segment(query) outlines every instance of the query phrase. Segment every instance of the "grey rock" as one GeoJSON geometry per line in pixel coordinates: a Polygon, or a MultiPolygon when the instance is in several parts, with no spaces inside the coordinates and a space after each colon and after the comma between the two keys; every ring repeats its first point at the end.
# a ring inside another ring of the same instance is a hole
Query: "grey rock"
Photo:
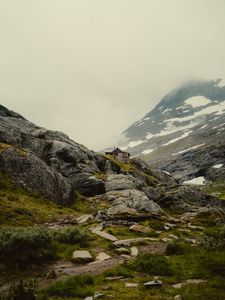
{"type": "Polygon", "coordinates": [[[115,236],[114,236],[110,234],[103,231],[100,231],[93,229],[92,232],[93,233],[103,238],[113,242],[118,240],[117,239],[115,236]]]}
{"type": "Polygon", "coordinates": [[[107,192],[111,191],[120,190],[131,189],[135,189],[135,187],[136,187],[134,183],[135,180],[136,179],[131,176],[121,175],[123,174],[120,174],[116,175],[112,175],[108,176],[107,181],[106,179],[105,187],[107,192]]]}
{"type": "Polygon", "coordinates": [[[42,195],[60,204],[65,205],[70,205],[73,200],[73,191],[71,186],[67,180],[63,176],[52,169],[48,166],[39,158],[28,151],[22,150],[13,146],[11,146],[1,151],[0,152],[0,170],[6,175],[12,179],[18,184],[25,189],[37,192],[42,195]]]}
{"type": "Polygon", "coordinates": [[[119,247],[121,248],[117,248],[116,251],[121,254],[129,254],[127,255],[131,254],[130,250],[124,247],[119,247]]]}
{"type": "Polygon", "coordinates": [[[176,289],[181,289],[185,284],[186,283],[178,283],[171,286],[176,289]]]}
{"type": "Polygon", "coordinates": [[[207,282],[207,280],[199,279],[188,279],[187,278],[186,283],[191,284],[197,284],[207,282]]]}
{"type": "Polygon", "coordinates": [[[162,214],[163,212],[159,205],[147,197],[144,192],[134,189],[123,189],[125,190],[113,191],[107,192],[104,196],[103,194],[103,199],[111,203],[111,207],[107,210],[107,215],[111,216],[125,213],[134,214],[137,212],[135,211],[140,211],[152,213],[157,214],[162,214]]]}
{"type": "Polygon", "coordinates": [[[131,250],[130,256],[131,255],[133,257],[137,257],[138,256],[138,252],[139,252],[137,247],[131,247],[130,251],[131,250]]]}
{"type": "Polygon", "coordinates": [[[145,242],[150,241],[157,241],[157,239],[153,238],[144,237],[142,238],[134,238],[130,239],[118,240],[113,243],[114,246],[119,247],[130,247],[131,245],[135,245],[142,242],[147,241],[145,242]]]}
{"type": "Polygon", "coordinates": [[[76,218],[76,220],[78,224],[82,224],[87,222],[93,219],[94,219],[93,215],[89,214],[84,214],[86,215],[81,215],[81,216],[76,218]]]}
{"type": "Polygon", "coordinates": [[[169,234],[168,236],[173,239],[178,240],[180,238],[178,237],[177,236],[173,234],[169,234]]]}
{"type": "Polygon", "coordinates": [[[93,297],[93,299],[97,299],[104,296],[105,295],[101,292],[96,292],[93,297]]]}
{"type": "Polygon", "coordinates": [[[96,260],[101,261],[106,260],[111,258],[112,257],[107,254],[103,252],[102,252],[98,253],[98,255],[96,256],[96,260]]]}
{"type": "Polygon", "coordinates": [[[159,279],[155,279],[155,280],[144,283],[144,286],[147,287],[161,286],[163,284],[162,281],[158,280],[159,279]]]}
{"type": "Polygon", "coordinates": [[[75,250],[73,253],[72,258],[72,262],[85,263],[87,263],[93,261],[93,258],[89,252],[90,251],[84,250],[75,250]]]}
{"type": "Polygon", "coordinates": [[[175,295],[174,298],[174,300],[182,300],[182,299],[181,295],[175,295]]]}
{"type": "Polygon", "coordinates": [[[125,287],[134,288],[138,287],[139,285],[139,283],[127,283],[129,282],[125,283],[125,287]]]}
{"type": "Polygon", "coordinates": [[[112,276],[114,277],[109,276],[111,277],[107,277],[104,279],[111,281],[123,279],[123,276],[112,276]]]}

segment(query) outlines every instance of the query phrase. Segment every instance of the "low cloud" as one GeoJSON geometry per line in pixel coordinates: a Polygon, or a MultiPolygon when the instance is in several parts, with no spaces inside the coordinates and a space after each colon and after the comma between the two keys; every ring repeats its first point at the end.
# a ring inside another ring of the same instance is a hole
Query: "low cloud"
{"type": "Polygon", "coordinates": [[[76,141],[96,150],[115,144],[120,133],[132,123],[152,109],[162,96],[178,85],[189,79],[225,78],[225,41],[224,37],[225,19],[225,0],[212,1],[208,0],[96,0],[46,0],[32,1],[0,0],[0,98],[3,105],[20,113],[32,121],[42,126],[63,131],[76,141]]]}

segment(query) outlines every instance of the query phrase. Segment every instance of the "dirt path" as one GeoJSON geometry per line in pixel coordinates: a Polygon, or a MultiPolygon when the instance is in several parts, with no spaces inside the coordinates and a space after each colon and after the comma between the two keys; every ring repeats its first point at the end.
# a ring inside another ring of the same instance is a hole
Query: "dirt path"
{"type": "MultiPolygon", "coordinates": [[[[56,281],[62,280],[72,276],[81,275],[92,275],[92,276],[100,274],[107,270],[115,267],[126,260],[128,260],[121,256],[117,257],[113,257],[106,260],[100,261],[96,261],[80,266],[75,265],[71,262],[65,263],[57,263],[49,267],[49,272],[54,271],[57,276],[55,279],[46,279],[40,280],[38,284],[39,288],[43,288],[56,281]]],[[[145,245],[139,245],[138,248],[140,254],[150,253],[154,253],[163,254],[166,248],[166,244],[161,242],[152,242],[145,245]]],[[[132,260],[136,258],[135,257],[128,259],[132,260]]]]}

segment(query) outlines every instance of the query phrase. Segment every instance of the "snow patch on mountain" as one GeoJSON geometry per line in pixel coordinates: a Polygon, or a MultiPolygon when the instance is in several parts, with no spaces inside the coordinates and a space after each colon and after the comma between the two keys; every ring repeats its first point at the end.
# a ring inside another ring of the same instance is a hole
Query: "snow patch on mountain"
{"type": "Polygon", "coordinates": [[[187,131],[189,132],[186,132],[181,136],[171,140],[163,145],[164,146],[174,143],[179,140],[184,138],[188,136],[192,131],[187,131]]]}
{"type": "Polygon", "coordinates": [[[187,105],[191,105],[194,108],[204,106],[211,103],[212,101],[208,99],[203,96],[194,96],[196,97],[191,97],[184,102],[186,106],[187,105]]]}
{"type": "Polygon", "coordinates": [[[120,148],[123,150],[127,150],[125,149],[130,148],[136,147],[136,146],[141,144],[146,142],[143,140],[139,140],[135,141],[130,141],[128,145],[120,148]]]}
{"type": "Polygon", "coordinates": [[[205,145],[205,143],[202,144],[194,146],[191,147],[180,151],[172,154],[172,156],[173,156],[187,152],[192,150],[196,149],[205,145]]]}
{"type": "Polygon", "coordinates": [[[223,166],[222,162],[221,164],[217,164],[213,166],[212,167],[212,168],[219,169],[223,167],[223,166]]]}
{"type": "Polygon", "coordinates": [[[143,154],[148,154],[154,151],[156,149],[145,149],[147,150],[143,150],[142,153],[143,154]]]}
{"type": "Polygon", "coordinates": [[[219,84],[218,82],[217,86],[222,87],[224,87],[225,85],[225,79],[220,79],[219,84]]]}
{"type": "Polygon", "coordinates": [[[184,185],[203,185],[205,184],[205,180],[204,176],[199,176],[201,177],[192,178],[194,179],[188,180],[183,182],[184,185]]]}

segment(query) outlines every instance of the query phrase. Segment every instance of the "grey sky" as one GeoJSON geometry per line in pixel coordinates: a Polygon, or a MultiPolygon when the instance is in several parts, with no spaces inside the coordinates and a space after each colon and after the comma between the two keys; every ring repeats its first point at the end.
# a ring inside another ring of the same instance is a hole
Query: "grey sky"
{"type": "Polygon", "coordinates": [[[3,105],[20,113],[37,124],[49,128],[63,131],[76,141],[96,150],[115,143],[117,136],[132,123],[152,109],[159,99],[172,88],[188,79],[199,78],[207,79],[225,77],[225,0],[28,0],[0,0],[0,98],[3,105]]]}

